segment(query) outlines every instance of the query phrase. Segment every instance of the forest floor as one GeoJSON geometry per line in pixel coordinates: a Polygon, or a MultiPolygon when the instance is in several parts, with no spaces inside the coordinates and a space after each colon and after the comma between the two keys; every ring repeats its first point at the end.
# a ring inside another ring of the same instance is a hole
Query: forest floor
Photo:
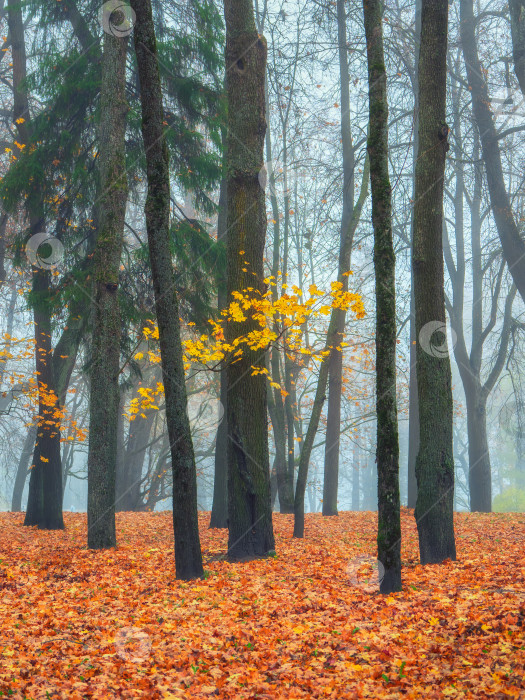
{"type": "Polygon", "coordinates": [[[118,514],[118,549],[94,552],[86,549],[86,515],[65,513],[66,531],[48,532],[22,527],[22,514],[0,513],[0,697],[22,698],[236,698],[454,698],[458,697],[525,698],[525,514],[456,514],[457,561],[425,567],[418,564],[417,534],[412,511],[403,510],[403,591],[386,597],[377,593],[377,573],[368,567],[375,549],[376,513],[344,513],[338,517],[306,516],[306,539],[292,539],[293,516],[274,516],[277,557],[240,564],[226,563],[227,532],[207,529],[210,514],[202,513],[200,520],[206,579],[189,583],[175,581],[171,513],[118,514]]]}

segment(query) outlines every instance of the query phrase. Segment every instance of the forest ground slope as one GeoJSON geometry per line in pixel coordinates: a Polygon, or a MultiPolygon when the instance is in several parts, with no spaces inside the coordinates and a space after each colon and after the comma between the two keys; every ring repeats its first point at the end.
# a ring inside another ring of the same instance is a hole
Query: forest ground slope
{"type": "Polygon", "coordinates": [[[23,514],[0,513],[0,697],[29,698],[216,698],[358,698],[525,697],[525,514],[455,514],[458,561],[423,567],[418,562],[417,533],[412,511],[403,508],[403,591],[384,598],[377,591],[377,573],[369,566],[375,551],[376,514],[344,512],[337,517],[306,515],[306,539],[292,539],[293,516],[274,515],[277,556],[264,560],[232,564],[225,561],[227,531],[208,529],[209,513],[199,514],[206,579],[189,583],[175,581],[171,513],[117,514],[117,550],[91,551],[86,548],[86,514],[65,514],[66,531],[48,532],[22,526],[23,514]]]}

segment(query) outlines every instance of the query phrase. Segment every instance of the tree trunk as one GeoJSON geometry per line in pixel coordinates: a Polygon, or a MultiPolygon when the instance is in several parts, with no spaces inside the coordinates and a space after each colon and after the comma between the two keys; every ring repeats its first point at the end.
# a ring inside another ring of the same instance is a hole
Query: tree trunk
{"type": "Polygon", "coordinates": [[[509,0],[509,6],[511,18],[511,30],[513,49],[513,56],[515,72],[517,78],[522,92],[525,97],[525,0],[509,0]]]}
{"type": "MultiPolygon", "coordinates": [[[[346,12],[344,0],[337,0],[338,49],[341,89],[341,134],[343,157],[343,170],[342,215],[340,231],[340,245],[338,267],[338,279],[342,281],[347,278],[342,275],[349,271],[354,230],[351,225],[353,209],[354,172],[355,164],[350,121],[350,103],[346,12]]],[[[325,447],[323,498],[322,512],[324,516],[338,515],[337,499],[338,493],[341,420],[341,412],[343,361],[343,350],[338,348],[343,340],[347,312],[337,309],[334,346],[328,359],[329,367],[326,438],[325,447]]]]}
{"type": "MultiPolygon", "coordinates": [[[[50,305],[50,273],[48,267],[39,262],[32,266],[32,300],[35,331],[35,352],[39,394],[39,409],[37,439],[29,488],[28,503],[24,525],[37,525],[44,529],[63,529],[62,504],[62,473],[60,447],[60,430],[59,405],[55,388],[51,343],[52,327],[50,305]]],[[[19,137],[23,144],[29,144],[31,136],[30,116],[26,80],[26,58],[24,38],[24,29],[21,5],[8,6],[8,22],[12,51],[14,105],[13,116],[19,137]]],[[[26,209],[29,216],[31,237],[44,230],[41,194],[36,188],[26,200],[26,209]]]]}
{"type": "Polygon", "coordinates": [[[385,593],[402,590],[401,575],[401,535],[399,479],[399,451],[396,390],[396,352],[397,348],[395,294],[395,258],[392,233],[392,213],[391,190],[388,168],[388,119],[387,82],[384,56],[382,26],[382,0],[363,0],[364,16],[368,61],[369,97],[369,134],[367,151],[369,155],[372,203],[372,217],[374,232],[374,259],[376,290],[376,383],[378,506],[378,559],[384,567],[384,575],[380,583],[380,592],[385,593]]]}
{"type": "MultiPolygon", "coordinates": [[[[409,426],[408,459],[407,490],[407,506],[415,509],[417,498],[417,482],[415,470],[415,466],[419,445],[419,414],[417,380],[416,359],[415,306],[413,272],[411,268],[410,332],[410,360],[409,383],[409,426]]],[[[415,190],[415,172],[418,148],[419,114],[418,68],[421,30],[421,0],[416,0],[415,7],[415,51],[414,74],[414,129],[413,158],[413,186],[415,190]]],[[[411,242],[413,246],[414,224],[412,209],[411,234],[411,242]]],[[[413,200],[415,197],[415,191],[413,192],[413,200]]]]}
{"type": "Polygon", "coordinates": [[[21,512],[22,498],[29,467],[31,457],[33,453],[36,438],[37,428],[35,425],[29,427],[19,461],[13,490],[11,508],[11,512],[21,512]]]}
{"type": "MultiPolygon", "coordinates": [[[[227,171],[228,185],[228,240],[227,245],[228,301],[233,292],[253,288],[256,295],[264,292],[264,277],[263,260],[266,230],[265,196],[258,177],[263,165],[263,150],[266,127],[265,100],[266,40],[256,32],[252,0],[224,0],[226,27],[226,75],[228,111],[227,171]]],[[[265,354],[245,349],[239,360],[227,367],[228,394],[227,407],[228,429],[228,477],[229,555],[231,560],[263,556],[274,549],[269,468],[266,377],[263,373],[252,377],[252,367],[265,368],[265,354]]],[[[258,327],[258,322],[250,316],[244,323],[228,323],[226,330],[227,342],[231,344],[237,335],[243,335],[258,327]]]]}
{"type": "Polygon", "coordinates": [[[119,272],[128,188],[125,167],[125,135],[127,108],[125,92],[127,37],[120,38],[105,32],[102,72],[99,172],[101,197],[99,214],[100,218],[95,247],[93,271],[93,327],[90,372],[90,433],[88,459],[88,548],[98,549],[116,546],[115,517],[115,488],[117,453],[117,431],[120,400],[119,373],[121,323],[118,293],[119,272]]]}
{"type": "Polygon", "coordinates": [[[492,506],[491,469],[490,456],[487,437],[486,418],[486,401],[483,397],[482,392],[474,390],[470,392],[466,391],[469,468],[469,480],[470,508],[472,512],[491,512],[492,506]]]}
{"type": "Polygon", "coordinates": [[[189,419],[187,413],[187,399],[180,333],[178,301],[176,294],[170,249],[169,228],[170,201],[169,158],[163,128],[164,115],[156,43],[151,4],[148,0],[132,0],[131,4],[136,14],[134,37],[140,84],[142,115],[142,130],[147,168],[148,191],[145,212],[159,336],[166,408],[166,419],[170,443],[173,477],[173,516],[176,574],[177,579],[189,580],[203,577],[203,571],[198,524],[196,467],[189,419]]]}
{"type": "MultiPolygon", "coordinates": [[[[222,367],[220,371],[220,402],[222,406],[223,414],[222,419],[217,427],[215,447],[215,455],[214,484],[212,508],[209,528],[228,528],[228,494],[227,490],[228,476],[227,450],[228,446],[227,417],[227,385],[226,368],[222,367]]],[[[226,244],[227,238],[227,182],[224,176],[220,186],[220,196],[217,229],[217,238],[226,244]]],[[[222,311],[227,306],[226,279],[221,277],[218,283],[218,312],[222,311]]],[[[223,168],[227,165],[223,160],[223,168]]]]}
{"type": "Polygon", "coordinates": [[[483,158],[485,164],[490,201],[504,256],[515,284],[521,296],[525,301],[525,242],[521,236],[513,214],[511,203],[505,184],[498,138],[491,109],[491,104],[484,72],[480,63],[475,34],[476,23],[473,10],[473,0],[460,0],[461,40],[469,86],[471,91],[473,111],[481,142],[483,158]]]}
{"type": "Polygon", "coordinates": [[[430,343],[432,331],[446,328],[444,295],[443,245],[442,240],[444,175],[448,130],[445,120],[446,101],[448,8],[448,0],[422,0],[422,26],[419,65],[419,94],[420,100],[419,143],[416,173],[413,252],[412,257],[415,296],[417,347],[416,355],[420,426],[420,444],[416,464],[418,491],[415,513],[419,535],[420,557],[423,564],[440,562],[447,558],[456,559],[453,520],[454,463],[452,442],[453,412],[450,359],[447,352],[434,351],[430,343]]]}

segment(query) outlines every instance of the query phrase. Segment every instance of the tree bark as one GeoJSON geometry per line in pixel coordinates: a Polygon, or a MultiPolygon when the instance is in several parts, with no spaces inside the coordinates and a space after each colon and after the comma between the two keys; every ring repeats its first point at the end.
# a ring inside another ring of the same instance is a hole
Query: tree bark
{"type": "Polygon", "coordinates": [[[511,18],[511,32],[513,48],[513,57],[515,73],[519,83],[523,95],[525,96],[525,0],[509,0],[509,6],[511,18]]]}
{"type": "Polygon", "coordinates": [[[115,515],[115,493],[118,413],[120,404],[119,371],[121,323],[118,293],[119,272],[128,189],[125,165],[125,135],[127,107],[125,92],[125,81],[127,46],[127,37],[120,38],[105,32],[102,70],[99,166],[100,192],[99,227],[95,246],[93,272],[93,327],[90,372],[90,433],[88,459],[88,548],[98,549],[116,546],[115,515]]]}
{"type": "MultiPolygon", "coordinates": [[[[343,157],[343,174],[342,215],[340,231],[340,244],[338,266],[338,281],[348,280],[343,274],[349,271],[354,230],[351,225],[354,204],[353,199],[355,162],[350,119],[350,81],[348,63],[346,9],[344,0],[337,0],[338,48],[341,90],[341,134],[343,157]]],[[[342,379],[343,371],[343,350],[339,349],[344,337],[346,314],[345,310],[338,310],[335,314],[335,333],[334,346],[328,359],[329,367],[327,414],[322,512],[324,516],[338,515],[337,499],[338,493],[341,420],[342,379]]]]}
{"type": "MultiPolygon", "coordinates": [[[[264,277],[263,260],[266,230],[265,196],[258,177],[263,165],[263,150],[266,127],[265,100],[266,40],[256,32],[252,0],[225,0],[224,9],[226,24],[226,76],[228,111],[227,165],[228,215],[227,266],[229,301],[233,292],[253,288],[256,295],[264,292],[264,277]]],[[[227,370],[228,391],[227,408],[228,432],[228,474],[229,558],[235,560],[263,556],[274,549],[269,468],[266,377],[263,373],[252,377],[252,367],[265,368],[265,353],[250,351],[246,349],[238,361],[229,364],[227,370]]],[[[243,335],[257,328],[259,323],[250,316],[244,323],[227,323],[226,334],[227,342],[231,344],[239,333],[243,335]]]]}
{"type": "Polygon", "coordinates": [[[132,0],[131,5],[136,14],[134,37],[140,83],[142,114],[142,130],[147,166],[148,193],[145,210],[160,346],[168,432],[170,443],[173,477],[173,516],[176,574],[177,579],[188,580],[203,577],[203,572],[198,523],[196,466],[187,407],[187,400],[180,333],[178,302],[170,251],[169,228],[170,201],[169,158],[163,127],[164,120],[156,41],[150,0],[132,0]]]}
{"type": "Polygon", "coordinates": [[[372,203],[372,217],[374,232],[374,259],[376,290],[376,385],[378,504],[378,559],[384,567],[384,575],[380,583],[380,590],[383,594],[401,590],[401,535],[399,479],[399,451],[396,390],[396,351],[397,347],[395,293],[395,259],[392,231],[392,209],[391,188],[388,169],[388,119],[387,82],[384,58],[382,23],[382,0],[363,0],[365,30],[367,46],[369,90],[369,134],[367,151],[369,155],[372,203]]]}
{"type": "Polygon", "coordinates": [[[440,562],[447,558],[456,559],[453,519],[454,466],[452,440],[453,411],[450,362],[448,352],[429,352],[428,344],[421,342],[435,326],[426,325],[439,323],[443,331],[446,327],[444,295],[443,244],[443,201],[445,160],[448,147],[448,128],[445,122],[446,101],[448,10],[448,0],[422,0],[422,25],[419,64],[419,143],[416,173],[413,250],[412,255],[415,299],[417,346],[416,355],[420,426],[420,444],[416,464],[418,491],[415,513],[419,536],[420,558],[423,564],[440,562]]]}
{"type": "Polygon", "coordinates": [[[471,91],[473,111],[481,142],[483,159],[485,164],[490,201],[504,256],[515,284],[521,296],[525,301],[525,242],[521,236],[513,212],[509,196],[505,184],[500,151],[485,74],[480,62],[475,34],[476,25],[473,8],[473,0],[460,0],[460,19],[461,41],[469,86],[471,91]]]}

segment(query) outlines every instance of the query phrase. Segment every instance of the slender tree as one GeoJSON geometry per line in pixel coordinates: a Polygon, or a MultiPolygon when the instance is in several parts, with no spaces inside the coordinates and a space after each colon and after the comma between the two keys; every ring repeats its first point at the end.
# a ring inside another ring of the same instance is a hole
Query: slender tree
{"type": "Polygon", "coordinates": [[[116,546],[115,517],[115,489],[117,454],[117,429],[120,398],[119,385],[119,372],[121,319],[118,293],[119,273],[128,189],[125,165],[125,133],[128,108],[125,93],[126,61],[128,37],[117,37],[107,31],[104,36],[101,93],[101,110],[99,160],[99,185],[100,189],[99,222],[95,246],[93,270],[93,303],[92,308],[93,324],[90,366],[90,434],[88,458],[88,545],[91,550],[116,546]]]}
{"type": "MultiPolygon", "coordinates": [[[[227,404],[227,371],[225,366],[220,369],[220,401],[222,405],[223,416],[217,428],[214,461],[214,480],[212,508],[210,522],[210,528],[228,528],[228,494],[227,490],[228,474],[227,449],[228,440],[226,408],[227,404]]],[[[220,188],[219,209],[217,228],[217,239],[226,242],[227,238],[227,183],[223,177],[220,188]]],[[[227,305],[226,286],[226,280],[221,278],[218,285],[218,310],[222,311],[227,305]]]]}
{"type": "MultiPolygon", "coordinates": [[[[229,301],[233,292],[250,287],[257,296],[264,291],[263,259],[266,231],[265,197],[258,178],[263,166],[263,150],[266,127],[265,100],[266,41],[256,30],[252,0],[225,0],[224,9],[226,24],[226,74],[228,118],[227,151],[227,288],[229,301]]],[[[252,376],[252,367],[265,368],[265,352],[244,352],[239,360],[229,365],[227,370],[228,478],[229,554],[232,560],[265,555],[274,548],[274,541],[271,510],[267,414],[267,388],[264,374],[252,376]]],[[[249,316],[243,324],[228,324],[226,331],[227,342],[233,343],[238,332],[244,334],[257,327],[257,321],[249,316]]]]}
{"type": "Polygon", "coordinates": [[[525,241],[521,236],[514,216],[509,196],[505,184],[497,131],[494,121],[486,77],[479,58],[475,32],[477,24],[474,15],[473,0],[460,0],[460,34],[468,81],[471,92],[473,112],[479,133],[487,178],[487,182],[493,214],[501,243],[504,258],[520,295],[525,301],[525,241]]]}
{"type": "MultiPolygon", "coordinates": [[[[354,177],[355,161],[350,119],[350,82],[348,60],[346,12],[344,0],[337,0],[338,51],[341,91],[341,134],[343,167],[342,215],[341,219],[338,270],[338,280],[344,280],[343,275],[349,271],[354,230],[352,224],[354,201],[354,177]]],[[[323,489],[323,504],[322,513],[326,516],[338,514],[337,499],[338,494],[341,421],[341,409],[343,365],[343,353],[340,345],[343,341],[346,318],[346,311],[339,309],[335,311],[335,330],[334,347],[330,350],[329,363],[328,396],[323,489]]]]}
{"type": "MultiPolygon", "coordinates": [[[[35,331],[35,354],[39,393],[39,407],[38,428],[32,465],[25,525],[35,525],[47,529],[60,529],[64,527],[62,512],[62,473],[60,443],[60,422],[57,417],[59,409],[52,358],[52,321],[50,283],[51,274],[48,266],[38,262],[38,251],[36,249],[32,267],[32,290],[31,294],[35,331]]],[[[16,124],[19,137],[24,147],[30,143],[32,135],[27,87],[26,58],[24,28],[21,5],[15,3],[8,6],[8,23],[12,50],[14,103],[13,108],[13,120],[16,124]]],[[[26,210],[28,215],[30,238],[44,230],[44,207],[41,193],[35,181],[26,199],[26,210]]]]}
{"type": "Polygon", "coordinates": [[[453,412],[450,359],[447,352],[431,352],[432,346],[424,340],[437,328],[445,329],[444,273],[442,244],[444,175],[449,130],[445,121],[447,65],[448,0],[422,0],[422,25],[419,62],[419,137],[415,188],[414,235],[412,255],[415,301],[417,345],[416,356],[420,427],[420,442],[416,465],[418,492],[415,513],[419,536],[420,556],[422,564],[439,562],[456,556],[453,522],[454,469],[452,438],[453,428],[453,412]]]}
{"type": "MultiPolygon", "coordinates": [[[[416,458],[419,448],[419,415],[417,381],[416,356],[415,309],[413,274],[411,269],[410,339],[410,362],[409,385],[409,426],[408,459],[407,490],[407,504],[409,508],[415,508],[417,499],[417,483],[415,471],[416,458]]],[[[415,57],[412,84],[414,95],[414,119],[413,166],[413,186],[415,189],[415,169],[417,161],[418,143],[419,100],[418,85],[418,73],[421,26],[421,0],[415,0],[415,57]]],[[[413,242],[414,223],[412,209],[411,238],[413,242]]]]}
{"type": "Polygon", "coordinates": [[[401,590],[401,540],[399,474],[399,452],[396,389],[396,355],[395,258],[392,233],[392,197],[388,166],[388,122],[387,79],[384,58],[382,24],[383,0],[363,0],[365,33],[367,45],[369,92],[369,135],[368,142],[374,235],[374,258],[376,289],[376,389],[377,445],[376,457],[378,476],[378,559],[384,568],[384,574],[380,583],[380,589],[383,594],[401,590]]]}
{"type": "Polygon", "coordinates": [[[176,575],[178,579],[189,580],[202,577],[203,573],[198,524],[196,467],[189,419],[187,413],[187,400],[180,333],[178,302],[170,250],[169,225],[170,203],[169,161],[163,125],[164,117],[155,32],[150,0],[132,0],[131,5],[136,14],[134,41],[140,82],[142,115],[142,132],[146,156],[148,189],[145,212],[159,336],[166,409],[166,416],[171,454],[173,477],[173,524],[174,530],[176,575]]]}

